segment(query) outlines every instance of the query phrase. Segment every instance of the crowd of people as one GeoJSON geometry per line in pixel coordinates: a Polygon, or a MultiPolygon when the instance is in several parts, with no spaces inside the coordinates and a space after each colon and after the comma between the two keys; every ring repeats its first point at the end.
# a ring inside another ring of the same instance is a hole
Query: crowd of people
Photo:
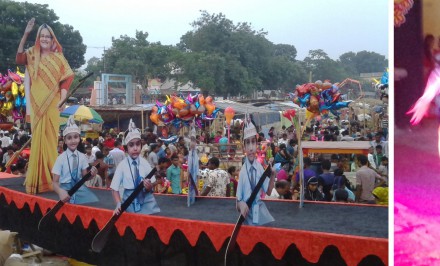
{"type": "MultiPolygon", "coordinates": [[[[304,135],[304,140],[316,140],[323,136],[323,141],[351,141],[368,140],[371,145],[368,155],[353,155],[325,154],[321,156],[305,157],[303,161],[305,200],[371,203],[387,204],[388,166],[388,144],[382,131],[373,133],[368,129],[348,134],[349,130],[339,129],[335,126],[328,126],[317,134],[308,128],[304,135]],[[356,183],[351,183],[343,172],[356,172],[356,183]]],[[[141,146],[140,155],[150,166],[158,168],[158,183],[154,188],[154,192],[178,194],[187,193],[188,183],[188,158],[191,139],[188,135],[175,137],[176,141],[170,144],[166,141],[171,138],[165,127],[158,137],[150,128],[140,135],[141,146]]],[[[264,165],[272,162],[276,171],[276,179],[271,196],[265,196],[269,199],[299,199],[299,186],[298,141],[293,127],[283,127],[278,130],[271,128],[267,135],[260,132],[257,136],[256,158],[264,165]]],[[[99,165],[96,175],[85,184],[94,187],[109,188],[118,165],[127,158],[127,148],[123,143],[123,134],[114,129],[102,131],[97,139],[86,138],[78,144],[78,150],[84,154],[89,166],[99,165]]],[[[207,162],[198,161],[200,168],[198,177],[202,182],[198,192],[203,196],[236,197],[240,167],[232,166],[221,170],[221,158],[206,154],[199,154],[199,157],[209,157],[207,162]]],[[[3,152],[2,166],[4,166],[24,141],[19,138],[27,134],[22,130],[9,132],[0,132],[0,139],[3,152]]],[[[226,136],[220,131],[213,136],[203,131],[193,138],[199,146],[208,143],[217,143],[220,150],[226,136]]],[[[26,175],[27,156],[18,156],[7,171],[20,175],[26,175]]],[[[62,154],[68,146],[61,136],[58,142],[58,153],[62,154]]],[[[198,153],[203,150],[197,149],[198,153]]]]}
{"type": "MultiPolygon", "coordinates": [[[[367,128],[361,130],[357,127],[347,127],[331,124],[324,126],[317,126],[306,129],[302,140],[317,141],[369,141],[370,147],[368,155],[342,154],[322,154],[318,156],[314,154],[303,158],[305,199],[315,201],[355,202],[386,205],[388,201],[388,143],[382,130],[374,132],[367,128]],[[356,179],[355,184],[349,181],[343,172],[355,172],[356,179]]],[[[263,133],[259,133],[260,148],[258,152],[261,161],[266,161],[273,157],[277,170],[277,179],[274,192],[270,198],[299,199],[300,186],[298,168],[298,141],[293,127],[282,127],[277,133],[275,128],[270,128],[266,139],[263,133]]]]}

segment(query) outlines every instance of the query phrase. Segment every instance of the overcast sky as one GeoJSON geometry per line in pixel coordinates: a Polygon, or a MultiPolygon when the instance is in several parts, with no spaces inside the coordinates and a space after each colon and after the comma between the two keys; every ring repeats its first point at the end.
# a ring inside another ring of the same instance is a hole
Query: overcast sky
{"type": "MultiPolygon", "coordinates": [[[[169,0],[151,1],[129,0],[118,1],[110,0],[76,0],[72,1],[52,0],[29,0],[30,3],[48,4],[49,8],[54,10],[61,23],[70,25],[80,32],[84,43],[88,47],[85,57],[86,61],[94,56],[101,57],[104,47],[110,48],[112,36],[117,38],[122,35],[135,36],[136,29],[149,33],[148,42],[160,42],[167,45],[175,45],[180,41],[180,37],[193,28],[189,24],[201,17],[200,10],[205,10],[211,14],[222,13],[235,24],[239,22],[250,22],[255,30],[263,29],[268,32],[267,39],[276,44],[290,44],[296,47],[298,53],[297,60],[303,60],[308,54],[309,50],[322,49],[333,59],[337,59],[341,54],[351,51],[356,52],[365,50],[379,53],[388,57],[388,0],[275,0],[271,1],[255,0],[222,0],[218,1],[200,0],[169,0]]],[[[37,22],[38,26],[44,22],[37,22]]]]}

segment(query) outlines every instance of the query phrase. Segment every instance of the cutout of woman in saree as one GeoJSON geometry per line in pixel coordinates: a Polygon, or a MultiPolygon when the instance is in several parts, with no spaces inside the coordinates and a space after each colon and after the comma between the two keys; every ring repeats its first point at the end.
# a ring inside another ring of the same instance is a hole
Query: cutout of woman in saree
{"type": "Polygon", "coordinates": [[[63,106],[58,106],[66,97],[69,88],[74,78],[74,74],[62,52],[62,48],[53,31],[47,24],[42,24],[38,29],[34,46],[24,51],[24,46],[28,36],[34,27],[35,21],[33,17],[28,23],[18,48],[16,59],[17,64],[26,66],[26,71],[25,84],[27,79],[29,90],[26,94],[28,104],[31,108],[27,114],[30,118],[32,138],[31,145],[32,152],[30,155],[29,164],[25,182],[26,186],[26,192],[30,194],[35,194],[52,190],[51,170],[57,157],[57,150],[58,134],[60,122],[60,112],[63,106]]]}

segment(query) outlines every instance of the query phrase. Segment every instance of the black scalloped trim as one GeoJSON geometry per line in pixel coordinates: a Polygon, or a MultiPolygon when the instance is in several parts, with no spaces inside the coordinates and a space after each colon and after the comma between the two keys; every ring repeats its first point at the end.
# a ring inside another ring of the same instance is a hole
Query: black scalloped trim
{"type": "MultiPolygon", "coordinates": [[[[91,251],[90,246],[93,238],[98,231],[97,223],[93,219],[88,228],[84,229],[80,217],[76,218],[72,225],[63,214],[59,223],[55,220],[48,222],[49,226],[42,232],[38,231],[37,226],[42,214],[40,207],[36,204],[33,214],[30,210],[29,205],[25,204],[22,209],[18,209],[14,202],[7,203],[4,195],[0,193],[0,228],[19,232],[19,237],[62,255],[92,264],[103,265],[195,265],[222,265],[227,242],[223,243],[222,247],[218,253],[208,236],[202,231],[195,246],[192,247],[182,232],[177,229],[172,235],[168,245],[163,244],[156,230],[152,227],[148,228],[144,239],[140,241],[136,239],[134,232],[128,226],[122,238],[114,229],[107,244],[103,251],[98,254],[91,251]]],[[[243,255],[238,246],[231,255],[231,266],[265,265],[284,266],[290,265],[307,266],[315,265],[324,266],[342,266],[347,265],[341,256],[336,246],[327,246],[323,251],[317,263],[311,263],[304,259],[297,247],[293,244],[289,246],[281,260],[275,259],[267,246],[259,242],[248,255],[243,255]]],[[[370,255],[359,261],[358,266],[380,266],[385,265],[380,258],[374,255],[370,255]]]]}

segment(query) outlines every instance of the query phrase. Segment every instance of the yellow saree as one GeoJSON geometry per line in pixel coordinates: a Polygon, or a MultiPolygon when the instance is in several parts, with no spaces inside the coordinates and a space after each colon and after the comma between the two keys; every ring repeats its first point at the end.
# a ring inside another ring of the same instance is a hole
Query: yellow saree
{"type": "Polygon", "coordinates": [[[31,80],[29,105],[31,103],[31,111],[30,118],[32,132],[31,151],[25,184],[27,193],[34,194],[52,190],[52,182],[51,171],[58,154],[57,149],[60,117],[57,105],[60,99],[60,86],[61,82],[72,77],[74,74],[67,62],[62,53],[57,52],[53,52],[46,56],[40,58],[38,64],[35,64],[35,58],[40,57],[39,53],[35,54],[36,47],[33,47],[26,51],[27,68],[31,80]]]}

